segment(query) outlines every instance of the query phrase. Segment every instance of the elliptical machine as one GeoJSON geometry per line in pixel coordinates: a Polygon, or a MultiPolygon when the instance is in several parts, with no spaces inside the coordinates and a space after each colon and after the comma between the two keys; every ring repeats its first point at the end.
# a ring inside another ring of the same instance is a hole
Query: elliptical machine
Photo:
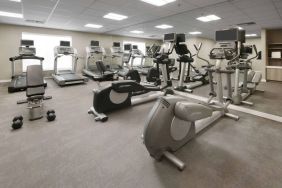
{"type": "MultiPolygon", "coordinates": [[[[185,92],[192,93],[194,88],[204,85],[208,84],[209,83],[208,78],[208,73],[207,71],[201,72],[195,68],[192,64],[194,61],[193,56],[187,47],[185,43],[185,34],[177,34],[177,41],[175,47],[176,54],[180,57],[176,60],[179,62],[179,66],[180,74],[178,85],[175,89],[176,90],[185,92]],[[194,76],[190,75],[191,68],[193,70],[198,74],[194,76]],[[185,74],[187,63],[188,65],[188,73],[185,80],[185,74]],[[185,81],[189,83],[190,84],[184,85],[184,84],[185,81]]],[[[202,45],[202,43],[197,47],[195,44],[194,46],[197,52],[197,57],[202,60],[206,62],[208,67],[210,65],[208,61],[198,56],[202,45]]]]}
{"type": "Polygon", "coordinates": [[[160,55],[156,58],[155,62],[159,65],[162,71],[163,75],[164,86],[160,86],[144,85],[132,80],[115,81],[109,86],[105,88],[96,90],[96,89],[93,90],[94,96],[93,101],[93,105],[88,112],[88,114],[92,114],[95,116],[95,120],[104,122],[108,120],[108,116],[105,113],[125,108],[134,105],[145,103],[156,99],[160,96],[173,92],[168,88],[172,86],[172,83],[167,72],[168,68],[169,61],[168,56],[172,53],[173,49],[173,45],[170,44],[175,41],[175,34],[169,34],[164,36],[164,43],[160,50],[160,55]],[[160,91],[151,95],[147,95],[142,97],[132,98],[152,91],[160,91]]]}
{"type": "MultiPolygon", "coordinates": [[[[222,74],[229,74],[235,71],[222,69],[222,59],[218,59],[215,68],[208,67],[207,69],[210,80],[211,93],[207,103],[202,104],[198,104],[187,102],[183,97],[169,96],[161,97],[152,109],[146,121],[143,134],[143,141],[151,157],[155,158],[156,160],[160,160],[164,157],[174,164],[179,170],[183,170],[185,167],[185,163],[183,162],[174,155],[172,153],[183,147],[186,143],[197,135],[201,131],[221,117],[225,116],[235,120],[239,120],[238,116],[229,113],[227,108],[231,101],[230,99],[225,103],[223,99],[222,74]],[[213,77],[212,73],[215,73],[217,78],[217,92],[215,92],[213,84],[213,77]],[[213,102],[212,99],[217,96],[217,101],[213,102]]],[[[175,91],[175,94],[185,97],[182,92],[175,91]]],[[[221,54],[215,54],[221,57],[221,54]]]]}

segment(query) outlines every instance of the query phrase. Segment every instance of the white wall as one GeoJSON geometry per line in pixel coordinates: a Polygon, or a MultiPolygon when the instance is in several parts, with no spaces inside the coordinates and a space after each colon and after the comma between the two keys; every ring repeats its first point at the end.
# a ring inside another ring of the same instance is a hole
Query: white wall
{"type": "MultiPolygon", "coordinates": [[[[106,48],[110,48],[113,42],[123,42],[124,40],[128,41],[145,42],[147,46],[155,43],[159,43],[160,41],[145,39],[127,37],[107,35],[91,33],[72,31],[59,30],[55,29],[51,29],[32,27],[20,26],[12,25],[0,24],[0,39],[1,43],[0,48],[0,80],[9,80],[11,76],[11,65],[8,58],[18,55],[18,51],[20,40],[21,40],[22,32],[30,33],[34,33],[54,35],[58,35],[71,36],[72,38],[72,45],[77,49],[80,58],[78,62],[77,72],[81,72],[83,68],[85,61],[84,57],[86,56],[85,47],[88,46],[91,40],[100,40],[100,45],[106,48]]],[[[17,63],[17,69],[21,70],[21,63],[17,63]]]]}

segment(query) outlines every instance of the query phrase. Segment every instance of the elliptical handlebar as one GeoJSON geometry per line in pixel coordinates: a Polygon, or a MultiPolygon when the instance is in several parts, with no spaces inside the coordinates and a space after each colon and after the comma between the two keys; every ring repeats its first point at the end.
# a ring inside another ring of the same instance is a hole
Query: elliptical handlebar
{"type": "Polygon", "coordinates": [[[251,62],[252,60],[257,58],[259,55],[258,51],[257,50],[256,45],[253,45],[253,46],[255,52],[255,56],[254,56],[250,58],[245,61],[247,63],[251,62]]]}
{"type": "Polygon", "coordinates": [[[207,63],[209,66],[210,64],[210,62],[206,59],[203,58],[199,56],[199,53],[201,49],[202,45],[202,43],[199,43],[198,48],[194,43],[194,46],[197,52],[196,53],[197,58],[198,58],[203,61],[207,63]]]}

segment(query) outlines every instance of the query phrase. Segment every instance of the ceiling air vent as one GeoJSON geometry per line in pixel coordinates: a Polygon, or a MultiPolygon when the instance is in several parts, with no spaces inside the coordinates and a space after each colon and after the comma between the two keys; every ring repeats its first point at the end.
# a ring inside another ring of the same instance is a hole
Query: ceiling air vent
{"type": "Polygon", "coordinates": [[[45,22],[44,21],[34,20],[25,20],[26,22],[40,24],[44,24],[45,22]]]}
{"type": "Polygon", "coordinates": [[[256,25],[256,23],[254,22],[248,22],[244,23],[240,23],[236,25],[238,26],[245,26],[256,25]]]}

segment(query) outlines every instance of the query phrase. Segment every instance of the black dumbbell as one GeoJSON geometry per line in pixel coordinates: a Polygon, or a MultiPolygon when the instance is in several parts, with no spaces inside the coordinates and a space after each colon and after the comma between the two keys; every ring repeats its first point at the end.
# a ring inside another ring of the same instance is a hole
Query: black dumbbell
{"type": "Polygon", "coordinates": [[[53,110],[48,110],[47,113],[47,119],[50,123],[50,121],[54,121],[56,118],[55,111],[53,110]]]}
{"type": "Polygon", "coordinates": [[[14,130],[19,129],[22,127],[23,123],[23,116],[17,116],[13,118],[12,127],[14,130]]]}

